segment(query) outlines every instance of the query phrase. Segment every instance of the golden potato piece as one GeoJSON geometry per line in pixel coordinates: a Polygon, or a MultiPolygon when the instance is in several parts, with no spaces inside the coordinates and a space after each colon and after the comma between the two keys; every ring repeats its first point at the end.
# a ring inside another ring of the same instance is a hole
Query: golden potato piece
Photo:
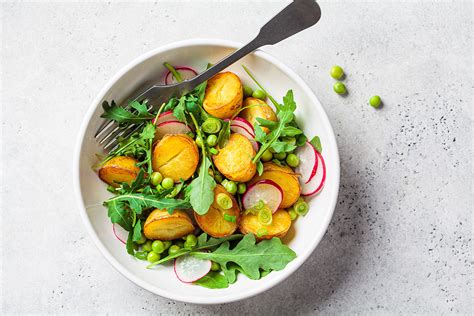
{"type": "Polygon", "coordinates": [[[173,240],[188,235],[194,231],[194,226],[191,220],[185,211],[179,210],[174,210],[172,214],[170,214],[165,210],[156,209],[150,213],[145,222],[143,231],[146,238],[154,240],[173,240]]]}
{"type": "Polygon", "coordinates": [[[100,179],[110,185],[114,187],[119,187],[119,183],[124,182],[129,184],[134,181],[140,170],[135,164],[139,162],[135,159],[127,156],[118,156],[111,159],[104,164],[99,170],[98,174],[100,179]]]}
{"type": "Polygon", "coordinates": [[[220,119],[229,118],[233,115],[241,108],[243,99],[243,91],[241,82],[238,76],[231,72],[223,72],[216,75],[207,82],[207,83],[203,105],[204,109],[210,114],[220,119]]]}
{"type": "Polygon", "coordinates": [[[256,164],[252,162],[252,159],[256,154],[250,141],[245,136],[235,133],[230,135],[229,141],[225,147],[220,149],[218,154],[213,156],[214,163],[218,170],[227,178],[234,181],[243,182],[247,182],[255,175],[256,169],[256,164]]]}
{"type": "Polygon", "coordinates": [[[294,204],[298,199],[300,195],[301,191],[301,187],[297,175],[291,168],[286,166],[282,167],[272,162],[267,162],[263,164],[264,166],[264,170],[261,176],[256,176],[250,181],[250,185],[256,182],[264,179],[268,179],[273,181],[279,185],[283,191],[283,199],[280,205],[281,208],[287,208],[294,204]]]}
{"type": "MultiPolygon", "coordinates": [[[[263,101],[259,99],[251,97],[247,97],[243,103],[243,107],[252,106],[245,109],[240,112],[239,116],[245,119],[250,122],[252,126],[257,122],[256,119],[259,118],[265,119],[271,121],[277,122],[277,117],[275,113],[272,108],[263,101]]],[[[261,127],[265,133],[269,133],[269,129],[265,127],[261,127]]]]}
{"type": "Polygon", "coordinates": [[[199,160],[199,154],[197,146],[192,138],[186,135],[181,134],[177,135],[168,135],[158,142],[153,151],[152,166],[154,171],[158,171],[165,177],[172,178],[175,182],[179,182],[180,179],[187,180],[193,175],[197,167],[199,160]]]}
{"type": "Polygon", "coordinates": [[[232,195],[226,191],[222,185],[216,185],[214,192],[214,201],[209,210],[205,215],[200,215],[195,212],[194,215],[197,223],[202,230],[208,234],[214,237],[218,238],[228,236],[235,232],[237,228],[239,220],[240,210],[238,205],[236,201],[232,195]],[[233,204],[231,208],[226,210],[220,208],[217,202],[217,196],[219,193],[223,193],[229,196],[232,200],[233,204]],[[224,214],[228,214],[230,216],[236,216],[236,222],[231,222],[224,219],[224,214]]]}
{"type": "Polygon", "coordinates": [[[271,239],[272,237],[276,237],[281,238],[285,236],[289,229],[291,225],[291,220],[290,216],[286,210],[280,209],[274,213],[272,217],[272,223],[269,225],[264,225],[259,222],[257,215],[252,214],[242,215],[239,226],[240,231],[244,234],[251,233],[255,235],[260,239],[271,239]],[[258,233],[262,233],[263,230],[264,234],[260,236],[257,236],[258,233]]]}

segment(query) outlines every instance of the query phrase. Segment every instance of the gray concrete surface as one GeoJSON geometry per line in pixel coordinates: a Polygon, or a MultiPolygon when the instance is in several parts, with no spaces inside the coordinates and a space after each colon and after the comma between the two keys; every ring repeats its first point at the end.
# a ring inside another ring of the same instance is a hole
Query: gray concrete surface
{"type": "Polygon", "coordinates": [[[49,1],[40,3],[3,2],[0,6],[1,36],[2,153],[1,158],[2,313],[73,313],[252,314],[472,314],[472,70],[472,2],[363,2],[343,1],[322,3],[323,18],[317,27],[267,50],[285,62],[307,81],[320,99],[332,121],[339,145],[341,158],[341,186],[338,206],[325,238],[309,260],[289,279],[266,293],[241,302],[217,306],[202,306],[179,303],[158,297],[134,285],[113,269],[94,246],[80,220],[72,190],[71,169],[74,143],[83,116],[92,99],[111,76],[134,57],[163,44],[186,38],[209,37],[244,41],[254,34],[258,26],[282,7],[284,2],[159,2],[122,3],[108,2],[70,3],[49,1]],[[334,64],[341,64],[347,72],[348,97],[342,98],[332,92],[328,70],[334,64]],[[371,94],[380,94],[385,102],[383,109],[375,110],[366,104],[371,94]]]}

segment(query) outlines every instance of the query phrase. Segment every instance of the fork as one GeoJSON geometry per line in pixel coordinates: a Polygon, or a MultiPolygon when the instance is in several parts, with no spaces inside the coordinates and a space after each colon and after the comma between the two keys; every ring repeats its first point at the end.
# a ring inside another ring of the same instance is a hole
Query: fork
{"type": "MultiPolygon", "coordinates": [[[[153,85],[142,90],[129,99],[149,104],[148,109],[156,108],[171,97],[185,94],[191,91],[195,87],[203,82],[208,80],[218,73],[250,53],[259,48],[266,45],[273,45],[299,32],[312,26],[318,22],[321,16],[321,11],[319,5],[313,0],[294,0],[261,28],[257,36],[247,44],[223,59],[205,71],[190,79],[178,83],[167,85],[153,85]]],[[[119,137],[126,138],[136,131],[141,128],[142,124],[132,124],[123,129],[115,122],[109,120],[105,120],[96,132],[95,137],[99,144],[103,146],[104,150],[113,150],[119,145],[119,137]]]]}

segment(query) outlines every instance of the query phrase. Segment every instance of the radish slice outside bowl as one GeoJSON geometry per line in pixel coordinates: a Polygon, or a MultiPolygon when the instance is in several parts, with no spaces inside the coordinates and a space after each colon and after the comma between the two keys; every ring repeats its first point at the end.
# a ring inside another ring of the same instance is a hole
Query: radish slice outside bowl
{"type": "Polygon", "coordinates": [[[175,259],[174,264],[174,271],[178,279],[182,282],[187,283],[191,283],[196,281],[208,274],[211,269],[212,261],[205,259],[200,259],[190,255],[184,255],[175,259]]]}
{"type": "Polygon", "coordinates": [[[239,125],[246,129],[247,131],[255,137],[255,132],[253,127],[249,121],[245,119],[239,117],[235,117],[232,121],[231,124],[234,125],[239,125]]]}
{"type": "Polygon", "coordinates": [[[280,186],[274,182],[270,180],[262,180],[255,183],[249,187],[242,198],[242,204],[245,209],[250,209],[257,205],[259,201],[263,201],[271,210],[273,214],[278,210],[283,198],[283,192],[280,186]]]}
{"type": "Polygon", "coordinates": [[[318,163],[317,152],[313,145],[307,141],[303,146],[297,148],[295,153],[298,157],[300,161],[299,165],[294,170],[301,175],[300,180],[305,184],[311,181],[315,175],[318,167],[318,163]]]}
{"type": "Polygon", "coordinates": [[[189,126],[181,122],[177,121],[169,121],[158,124],[156,129],[155,136],[156,139],[160,139],[169,134],[184,134],[188,133],[192,131],[189,126]]]}
{"type": "Polygon", "coordinates": [[[252,134],[246,129],[243,126],[239,125],[234,125],[233,122],[230,126],[230,130],[235,133],[240,134],[244,136],[249,139],[255,151],[258,152],[259,148],[259,145],[252,134]]]}
{"type": "Polygon", "coordinates": [[[123,228],[119,225],[114,223],[112,225],[112,229],[115,236],[118,240],[124,244],[126,244],[126,241],[128,237],[128,232],[123,228]]]}
{"type": "MultiPolygon", "coordinates": [[[[156,123],[156,125],[158,125],[165,122],[174,121],[178,121],[176,117],[174,116],[172,111],[168,111],[161,113],[158,117],[158,119],[156,123]]],[[[153,118],[152,123],[155,123],[155,119],[154,120],[153,118]]]]}
{"type": "Polygon", "coordinates": [[[305,196],[311,196],[316,194],[320,192],[322,189],[324,185],[326,177],[326,169],[324,160],[322,156],[319,152],[316,152],[318,159],[318,167],[315,176],[308,183],[302,184],[302,195],[305,196]]]}
{"type": "MultiPolygon", "coordinates": [[[[197,71],[190,67],[186,66],[183,66],[179,67],[175,67],[176,71],[178,71],[181,75],[183,80],[185,80],[193,78],[198,75],[197,71]]],[[[175,83],[177,83],[177,81],[174,77],[170,70],[166,73],[165,80],[165,84],[167,85],[175,83]]]]}

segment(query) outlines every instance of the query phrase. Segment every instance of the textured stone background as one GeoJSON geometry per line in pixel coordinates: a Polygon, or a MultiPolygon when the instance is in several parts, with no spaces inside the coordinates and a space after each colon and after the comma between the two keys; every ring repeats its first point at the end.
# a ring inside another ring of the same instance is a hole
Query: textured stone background
{"type": "Polygon", "coordinates": [[[242,302],[217,306],[200,306],[173,302],[142,290],[117,273],[99,253],[86,233],[78,214],[72,188],[71,171],[73,148],[82,118],[92,99],[111,76],[134,57],[163,44],[182,39],[204,37],[245,41],[255,34],[258,27],[281,8],[286,2],[163,2],[109,3],[107,2],[77,3],[0,3],[2,126],[1,135],[2,313],[77,313],[250,314],[375,313],[472,314],[472,83],[472,2],[361,2],[343,1],[322,3],[323,17],[318,26],[267,50],[285,62],[309,83],[328,113],[337,136],[341,158],[341,186],[338,206],[325,238],[309,260],[292,277],[268,292],[242,302]],[[348,98],[341,98],[332,91],[328,69],[337,62],[347,71],[348,98]],[[371,94],[381,94],[385,107],[376,111],[366,104],[371,94]]]}

